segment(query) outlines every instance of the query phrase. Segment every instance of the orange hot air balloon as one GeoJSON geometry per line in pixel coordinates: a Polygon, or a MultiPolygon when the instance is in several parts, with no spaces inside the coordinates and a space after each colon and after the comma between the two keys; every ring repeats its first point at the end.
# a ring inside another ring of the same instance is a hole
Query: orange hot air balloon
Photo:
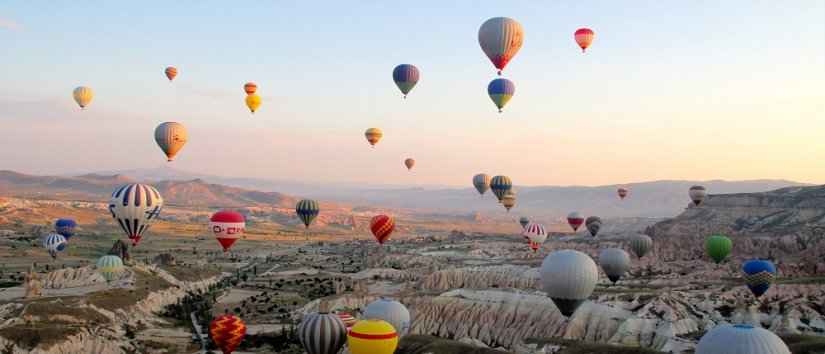
{"type": "Polygon", "coordinates": [[[394,230],[395,226],[394,220],[392,216],[382,215],[377,215],[371,219],[370,225],[370,229],[379,244],[383,245],[384,242],[389,239],[390,236],[394,230]]]}
{"type": "Polygon", "coordinates": [[[243,321],[239,318],[233,315],[222,315],[213,320],[210,325],[209,332],[211,338],[217,347],[221,349],[224,354],[231,354],[238,346],[244,338],[246,331],[246,327],[243,321]]]}
{"type": "Polygon", "coordinates": [[[581,28],[575,31],[574,36],[576,43],[581,47],[583,54],[587,48],[592,44],[595,34],[591,29],[587,28],[581,28]]]}
{"type": "Polygon", "coordinates": [[[411,158],[406,158],[404,162],[405,166],[410,170],[414,167],[415,163],[415,160],[411,158]]]}
{"type": "Polygon", "coordinates": [[[170,82],[175,79],[175,76],[178,76],[178,68],[177,68],[173,66],[168,66],[167,65],[166,70],[162,71],[166,74],[166,77],[170,82]]]}
{"type": "Polygon", "coordinates": [[[255,83],[251,82],[247,82],[244,86],[244,91],[245,91],[247,95],[255,94],[257,90],[257,86],[255,83]]]}

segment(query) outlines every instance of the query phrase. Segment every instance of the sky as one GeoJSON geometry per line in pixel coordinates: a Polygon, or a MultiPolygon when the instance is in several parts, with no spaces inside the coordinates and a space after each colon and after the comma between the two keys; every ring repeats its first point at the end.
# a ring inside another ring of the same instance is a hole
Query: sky
{"type": "Polygon", "coordinates": [[[0,129],[0,168],[35,174],[63,174],[168,166],[206,174],[335,183],[468,186],[474,173],[507,174],[519,185],[597,185],[665,179],[748,179],[777,178],[825,184],[825,1],[803,0],[781,3],[762,1],[560,1],[268,2],[201,1],[197,2],[56,2],[20,1],[0,3],[0,129]],[[488,17],[505,16],[518,20],[525,27],[525,44],[503,73],[516,84],[516,95],[500,115],[486,94],[486,85],[497,74],[477,43],[477,29],[488,17]],[[170,165],[153,140],[156,125],[174,120],[187,126],[189,142],[170,165]],[[421,70],[421,80],[405,101],[390,78],[394,65],[411,62],[421,70]],[[244,105],[243,83],[256,81],[264,105],[252,116],[244,105]],[[95,89],[94,102],[83,112],[72,101],[71,91],[80,84],[95,89]],[[587,54],[581,54],[572,37],[578,27],[591,27],[597,35],[587,54]],[[385,137],[373,150],[362,135],[369,127],[381,127],[385,137]],[[179,76],[170,84],[162,73],[169,64],[179,68],[179,76]],[[402,164],[407,156],[418,161],[411,173],[402,164]]]}

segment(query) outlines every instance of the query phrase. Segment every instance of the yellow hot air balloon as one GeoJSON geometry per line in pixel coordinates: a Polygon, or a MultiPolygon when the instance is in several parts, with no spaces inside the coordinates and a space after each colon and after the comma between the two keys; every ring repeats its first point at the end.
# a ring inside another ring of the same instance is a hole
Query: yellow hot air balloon
{"type": "Polygon", "coordinates": [[[261,104],[261,98],[259,95],[255,94],[251,94],[246,96],[246,104],[252,113],[254,114],[261,104]]]}
{"type": "Polygon", "coordinates": [[[155,131],[155,140],[159,146],[166,155],[169,161],[172,161],[176,155],[183,147],[187,141],[187,132],[185,128],[182,124],[175,122],[164,122],[157,127],[155,131]]]}
{"type": "Polygon", "coordinates": [[[76,102],[82,109],[86,109],[84,108],[89,105],[93,98],[94,94],[92,88],[81,86],[74,89],[73,93],[73,97],[76,102]]]}
{"type": "Polygon", "coordinates": [[[353,326],[348,334],[348,343],[349,349],[352,354],[390,354],[394,353],[398,345],[398,335],[394,327],[389,323],[385,321],[376,319],[360,320],[353,326]]]}
{"type": "Polygon", "coordinates": [[[383,132],[378,128],[370,128],[365,131],[365,136],[368,142],[374,147],[379,141],[383,136],[383,132]]]}

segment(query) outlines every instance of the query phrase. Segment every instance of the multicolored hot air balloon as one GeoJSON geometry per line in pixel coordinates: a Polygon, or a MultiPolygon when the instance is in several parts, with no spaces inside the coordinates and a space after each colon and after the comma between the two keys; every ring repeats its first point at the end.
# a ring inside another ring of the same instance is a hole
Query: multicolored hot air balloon
{"type": "Polygon", "coordinates": [[[242,341],[246,333],[246,327],[244,322],[239,318],[233,315],[221,315],[212,321],[209,328],[209,335],[215,345],[225,354],[231,354],[238,346],[242,341]]]}
{"type": "Polygon", "coordinates": [[[304,224],[307,229],[319,214],[320,212],[320,207],[318,202],[314,200],[304,199],[299,201],[296,205],[295,209],[296,213],[304,224]]]}
{"type": "Polygon", "coordinates": [[[507,212],[509,212],[511,208],[515,206],[517,197],[515,193],[511,190],[506,193],[505,194],[501,199],[501,204],[506,208],[507,212]]]}
{"type": "Polygon", "coordinates": [[[400,64],[393,69],[393,80],[402,93],[404,98],[406,98],[408,93],[410,92],[420,79],[420,72],[414,65],[408,64],[400,64]]]}
{"type": "Polygon", "coordinates": [[[522,216],[521,218],[520,216],[519,222],[523,229],[527,226],[530,222],[529,218],[522,216]]]}
{"type": "Polygon", "coordinates": [[[176,76],[177,76],[178,72],[177,68],[170,66],[165,68],[164,72],[166,76],[170,82],[173,81],[176,76]]]}
{"type": "Polygon", "coordinates": [[[122,260],[119,256],[115,255],[104,255],[97,261],[96,266],[97,271],[100,273],[107,282],[107,283],[112,281],[119,277],[124,270],[124,265],[122,260]]]}
{"type": "Polygon", "coordinates": [[[155,128],[155,141],[167,157],[167,161],[173,161],[175,156],[183,147],[186,143],[188,138],[187,130],[182,124],[175,122],[164,122],[155,128]]]}
{"type": "Polygon", "coordinates": [[[380,320],[385,321],[393,326],[399,338],[405,336],[409,330],[411,322],[411,318],[409,310],[400,302],[383,297],[367,305],[363,313],[363,318],[367,319],[380,320]]]}
{"type": "Polygon", "coordinates": [[[572,229],[573,229],[575,233],[579,227],[583,224],[585,220],[581,213],[575,211],[570,213],[569,213],[567,217],[567,220],[572,229]]]}
{"type": "Polygon", "coordinates": [[[542,263],[540,270],[542,290],[548,294],[562,314],[567,317],[571,316],[580,305],[586,301],[595,288],[598,278],[598,269],[594,261],[587,255],[581,252],[573,250],[562,250],[553,252],[546,257],[542,263]]]}
{"type": "Polygon", "coordinates": [[[347,336],[347,328],[345,324],[338,315],[322,312],[315,312],[305,315],[298,327],[298,335],[300,342],[304,349],[308,354],[337,354],[346,342],[347,336]]]}
{"type": "Polygon", "coordinates": [[[628,194],[629,193],[628,189],[621,187],[617,189],[617,193],[621,200],[623,200],[628,194]]]}
{"type": "Polygon", "coordinates": [[[49,254],[53,259],[57,258],[57,254],[65,249],[67,245],[67,241],[65,237],[59,234],[55,233],[51,233],[43,238],[43,247],[47,250],[49,254]]]}
{"type": "Polygon", "coordinates": [[[229,210],[221,210],[212,215],[210,219],[209,226],[210,230],[214,233],[215,237],[222,247],[226,253],[232,246],[243,234],[245,230],[245,219],[243,215],[237,212],[229,210]]]}
{"type": "Polygon", "coordinates": [[[112,194],[108,208],[112,216],[118,223],[121,228],[132,241],[133,245],[137,245],[143,234],[159,216],[163,205],[163,199],[157,189],[149,185],[141,184],[129,184],[117,188],[112,194]]]}
{"type": "Polygon", "coordinates": [[[630,248],[638,258],[644,257],[653,246],[653,240],[649,236],[642,234],[633,237],[630,241],[630,248]]]}
{"type": "Polygon", "coordinates": [[[77,104],[83,109],[89,105],[94,97],[94,93],[92,89],[84,86],[81,86],[74,89],[73,93],[73,97],[77,104]]]}
{"type": "Polygon", "coordinates": [[[247,95],[251,95],[256,93],[257,89],[257,85],[255,83],[251,82],[247,82],[244,86],[244,90],[247,95]]]}
{"type": "Polygon", "coordinates": [[[260,96],[256,94],[248,94],[245,100],[245,102],[247,106],[250,110],[253,115],[258,109],[261,105],[262,100],[260,96]]]}
{"type": "Polygon", "coordinates": [[[576,30],[574,34],[574,38],[579,47],[581,48],[583,53],[585,52],[588,47],[592,44],[595,34],[591,29],[587,28],[581,28],[576,30]]]}
{"type": "Polygon", "coordinates": [[[705,244],[705,249],[708,256],[712,258],[717,264],[721,263],[730,253],[732,249],[732,241],[727,237],[723,235],[712,235],[706,239],[705,244]]]}
{"type": "Polygon", "coordinates": [[[689,196],[694,205],[698,206],[702,203],[706,196],[706,191],[705,187],[696,185],[697,186],[692,186],[689,190],[689,196]]]}
{"type": "Polygon", "coordinates": [[[764,294],[771,286],[776,275],[776,269],[773,263],[767,260],[749,260],[743,264],[744,279],[747,286],[753,294],[757,298],[764,294]]]}
{"type": "Polygon", "coordinates": [[[415,160],[411,158],[407,158],[406,160],[405,158],[404,165],[409,169],[407,170],[411,170],[414,166],[415,164],[415,160]]]}
{"type": "Polygon", "coordinates": [[[601,228],[602,224],[602,223],[601,219],[597,216],[589,216],[585,221],[585,225],[588,231],[590,232],[591,236],[596,237],[596,236],[601,228]]]}
{"type": "Polygon", "coordinates": [[[500,175],[493,177],[490,181],[490,188],[501,203],[503,196],[512,190],[512,182],[510,178],[506,176],[500,175]]]}
{"type": "Polygon", "coordinates": [[[599,256],[599,263],[607,276],[611,282],[616,283],[630,268],[631,261],[629,255],[624,250],[617,248],[609,248],[602,251],[599,256]]]}
{"type": "Polygon", "coordinates": [[[482,50],[498,70],[500,76],[501,72],[517,53],[523,45],[524,37],[524,33],[522,25],[518,22],[510,18],[502,17],[497,17],[486,20],[481,26],[478,33],[478,40],[482,50]]]}
{"type": "Polygon", "coordinates": [[[390,216],[386,215],[377,215],[372,218],[370,222],[370,229],[379,244],[383,245],[384,242],[389,239],[390,236],[394,230],[395,226],[394,218],[390,216]]]}
{"type": "Polygon", "coordinates": [[[76,221],[72,219],[66,218],[60,218],[55,223],[55,231],[59,234],[63,236],[68,240],[75,234],[75,229],[77,225],[76,221]]]}
{"type": "Polygon", "coordinates": [[[482,197],[490,187],[491,179],[489,175],[481,173],[474,176],[472,181],[475,188],[482,197]]]}
{"type": "Polygon", "coordinates": [[[543,225],[536,223],[529,223],[523,228],[522,236],[528,239],[530,247],[535,251],[539,250],[547,238],[547,233],[545,228],[543,225]]]}
{"type": "Polygon", "coordinates": [[[370,145],[373,147],[378,143],[383,136],[383,132],[378,128],[370,128],[365,131],[365,136],[370,145]]]}
{"type": "Polygon", "coordinates": [[[348,347],[351,354],[390,354],[394,353],[398,345],[399,338],[397,333],[392,325],[386,321],[375,319],[370,319],[366,320],[362,320],[353,326],[347,336],[348,347]]]}
{"type": "Polygon", "coordinates": [[[743,324],[735,325],[718,325],[704,335],[698,343],[695,350],[695,354],[791,354],[791,352],[786,344],[775,334],[765,329],[743,324]]]}
{"type": "Polygon", "coordinates": [[[359,321],[349,313],[347,312],[338,312],[337,315],[345,325],[347,331],[349,331],[353,325],[359,321]]]}
{"type": "Polygon", "coordinates": [[[515,92],[515,86],[512,81],[504,78],[498,78],[491,81],[488,85],[488,95],[497,107],[500,114],[502,112],[502,108],[511,100],[515,92]]]}

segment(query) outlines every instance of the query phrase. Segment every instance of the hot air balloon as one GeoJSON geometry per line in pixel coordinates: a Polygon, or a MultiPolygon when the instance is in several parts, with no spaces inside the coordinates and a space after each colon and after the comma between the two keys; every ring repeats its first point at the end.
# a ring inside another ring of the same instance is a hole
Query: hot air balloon
{"type": "Polygon", "coordinates": [[[601,228],[602,224],[602,222],[600,218],[596,216],[589,216],[585,221],[585,225],[587,229],[594,238],[598,233],[601,228]]]}
{"type": "Polygon", "coordinates": [[[628,194],[628,189],[620,187],[617,191],[618,196],[623,200],[628,194]]]}
{"type": "Polygon", "coordinates": [[[170,82],[173,81],[176,76],[177,76],[178,72],[177,68],[170,66],[168,67],[166,67],[164,72],[166,76],[170,82]]]}
{"type": "Polygon", "coordinates": [[[516,202],[516,194],[512,191],[508,191],[501,199],[501,203],[506,209],[508,213],[510,209],[515,206],[516,202]]]}
{"type": "Polygon", "coordinates": [[[755,297],[759,297],[769,289],[776,275],[776,269],[773,263],[767,260],[750,260],[743,264],[744,279],[747,286],[751,291],[755,297]]]}
{"type": "Polygon", "coordinates": [[[393,71],[393,80],[402,93],[405,99],[407,95],[410,92],[420,79],[420,72],[414,65],[408,64],[402,64],[395,67],[393,71]]]}
{"type": "Polygon", "coordinates": [[[405,158],[404,165],[409,169],[407,170],[411,170],[414,166],[415,164],[415,160],[411,158],[407,158],[406,160],[405,158]]]}
{"type": "Polygon", "coordinates": [[[698,186],[692,186],[689,190],[689,195],[691,200],[694,204],[695,206],[699,206],[705,198],[706,196],[706,191],[705,187],[696,185],[698,186]]]}
{"type": "Polygon", "coordinates": [[[567,220],[572,229],[573,229],[575,233],[579,227],[583,224],[585,220],[583,216],[578,212],[573,212],[569,213],[567,217],[567,220]]]}
{"type": "Polygon", "coordinates": [[[304,224],[304,227],[309,228],[309,227],[321,211],[321,208],[317,201],[309,199],[301,199],[295,206],[295,213],[301,220],[304,224]]]}
{"type": "Polygon", "coordinates": [[[791,354],[791,352],[786,344],[775,334],[765,329],[742,324],[735,325],[720,325],[707,332],[700,340],[697,345],[695,350],[695,354],[791,354]]]}
{"type": "Polygon", "coordinates": [[[524,228],[522,235],[528,239],[530,247],[535,251],[539,249],[547,239],[547,233],[545,228],[543,225],[536,223],[528,223],[524,228]]]}
{"type": "Polygon", "coordinates": [[[155,130],[155,138],[156,142],[161,149],[167,156],[167,161],[173,161],[175,156],[183,147],[186,144],[188,136],[186,129],[182,124],[175,122],[163,122],[155,130]]]}
{"type": "Polygon", "coordinates": [[[119,277],[124,270],[124,265],[122,260],[119,256],[113,255],[105,255],[97,260],[96,267],[97,271],[101,274],[106,281],[109,282],[119,277]]]}
{"type": "Polygon", "coordinates": [[[224,210],[214,213],[210,219],[209,227],[212,231],[225,252],[242,236],[245,230],[245,219],[243,215],[237,212],[228,210],[224,210]]]}
{"type": "Polygon", "coordinates": [[[525,217],[521,217],[519,220],[519,222],[523,229],[530,223],[529,218],[525,217]]]}
{"type": "Polygon", "coordinates": [[[349,331],[353,325],[359,321],[349,313],[345,312],[338,312],[337,315],[345,325],[347,331],[349,331]]]}
{"type": "Polygon", "coordinates": [[[706,239],[705,244],[705,249],[707,254],[718,264],[720,263],[728,256],[732,249],[732,241],[727,237],[723,235],[712,235],[706,239]]]}
{"type": "Polygon", "coordinates": [[[49,233],[43,240],[43,246],[48,252],[53,259],[57,257],[58,252],[62,252],[66,248],[67,244],[66,238],[60,234],[54,233],[49,233]]]}
{"type": "Polygon", "coordinates": [[[374,147],[379,141],[383,136],[383,132],[378,128],[370,128],[365,131],[365,136],[370,145],[374,147]]]}
{"type": "Polygon", "coordinates": [[[594,33],[591,29],[587,28],[581,28],[575,31],[574,36],[576,42],[582,50],[583,54],[586,49],[590,46],[594,38],[594,33]]]}
{"type": "Polygon", "coordinates": [[[617,248],[607,248],[602,251],[599,256],[599,263],[607,276],[611,282],[615,283],[629,270],[631,261],[629,255],[624,250],[617,248]]]}
{"type": "Polygon", "coordinates": [[[68,240],[75,234],[75,229],[77,225],[74,219],[64,218],[60,218],[55,223],[55,231],[59,234],[63,236],[68,240]]]}
{"type": "Polygon", "coordinates": [[[73,97],[77,104],[83,109],[90,104],[93,98],[94,94],[92,88],[81,86],[74,89],[73,93],[73,97]]]}
{"type": "Polygon", "coordinates": [[[369,319],[360,321],[353,326],[347,336],[349,350],[351,354],[390,354],[394,353],[397,347],[399,339],[394,327],[389,323],[385,321],[376,319],[369,319]]]}
{"type": "Polygon", "coordinates": [[[257,85],[255,83],[251,82],[247,82],[244,86],[244,90],[247,95],[251,95],[256,93],[257,89],[257,85]]]}
{"type": "Polygon", "coordinates": [[[524,32],[521,24],[511,18],[501,17],[487,19],[480,27],[478,34],[478,41],[483,51],[498,70],[500,76],[501,72],[517,53],[523,44],[524,36],[524,32]]]}
{"type": "Polygon", "coordinates": [[[481,173],[483,174],[478,174],[473,177],[473,184],[476,189],[482,197],[490,187],[491,179],[489,175],[481,173]]]}
{"type": "Polygon", "coordinates": [[[488,95],[497,107],[500,114],[502,112],[502,108],[511,100],[515,92],[515,86],[512,81],[502,78],[497,78],[490,82],[488,86],[488,95]]]}
{"type": "Polygon", "coordinates": [[[337,354],[346,342],[347,336],[347,328],[343,321],[337,315],[324,312],[316,312],[305,315],[298,327],[298,335],[300,342],[304,349],[308,354],[337,354]]]}
{"type": "Polygon", "coordinates": [[[122,229],[132,241],[133,245],[137,245],[144,233],[158,217],[163,206],[163,199],[157,189],[149,185],[141,184],[129,184],[117,188],[112,194],[108,208],[112,216],[118,223],[122,229]]]}
{"type": "Polygon", "coordinates": [[[255,94],[248,94],[245,100],[247,106],[253,114],[257,111],[261,104],[261,98],[259,95],[255,94]]]}
{"type": "Polygon", "coordinates": [[[540,271],[542,288],[553,301],[562,314],[567,317],[571,316],[580,305],[592,294],[598,279],[598,269],[594,261],[587,255],[581,252],[573,250],[561,250],[553,252],[546,257],[542,263],[540,271]]]}
{"type": "Polygon", "coordinates": [[[650,237],[646,235],[641,234],[633,237],[630,241],[630,248],[638,258],[642,258],[653,246],[653,241],[650,237]]]}
{"type": "Polygon", "coordinates": [[[493,177],[490,181],[490,188],[501,203],[503,196],[512,190],[512,182],[509,177],[500,175],[493,177]]]}
{"type": "Polygon", "coordinates": [[[385,321],[393,326],[399,338],[405,336],[409,330],[411,322],[410,312],[404,305],[397,301],[389,299],[383,298],[383,297],[367,305],[363,313],[363,318],[368,319],[375,319],[385,321]]]}
{"type": "Polygon", "coordinates": [[[395,224],[393,217],[385,215],[377,215],[372,218],[370,222],[370,229],[379,244],[383,245],[384,242],[389,239],[390,236],[394,230],[395,224]]]}
{"type": "Polygon", "coordinates": [[[244,322],[239,318],[233,315],[221,315],[212,321],[209,328],[209,335],[214,344],[225,354],[230,354],[236,349],[243,339],[246,333],[246,327],[244,322]]]}

